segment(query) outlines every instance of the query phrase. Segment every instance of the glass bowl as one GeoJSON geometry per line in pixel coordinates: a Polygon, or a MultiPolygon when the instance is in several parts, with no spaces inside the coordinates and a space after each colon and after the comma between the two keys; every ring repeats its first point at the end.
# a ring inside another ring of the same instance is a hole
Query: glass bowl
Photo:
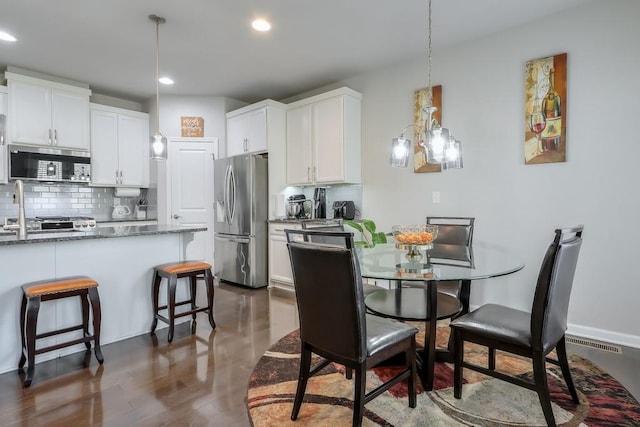
{"type": "Polygon", "coordinates": [[[409,225],[407,226],[397,225],[392,227],[392,234],[398,243],[409,245],[429,245],[437,238],[438,230],[438,225],[409,225]]]}

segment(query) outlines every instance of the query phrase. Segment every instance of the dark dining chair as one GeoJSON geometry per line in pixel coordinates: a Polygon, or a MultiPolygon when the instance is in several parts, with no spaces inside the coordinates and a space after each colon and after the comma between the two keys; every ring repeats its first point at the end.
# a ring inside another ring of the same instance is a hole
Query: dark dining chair
{"type": "MultiPolygon", "coordinates": [[[[438,233],[434,243],[441,245],[454,245],[468,247],[470,248],[472,244],[475,218],[471,217],[426,217],[426,225],[438,225],[438,233]]],[[[470,281],[440,281],[438,284],[438,291],[454,296],[460,300],[464,310],[459,314],[461,315],[468,313],[470,294],[470,281]]]]}
{"type": "MultiPolygon", "coordinates": [[[[310,241],[321,243],[335,244],[341,246],[346,247],[346,235],[332,236],[326,236],[311,234],[305,236],[310,241]]],[[[317,223],[309,222],[302,222],[302,230],[330,231],[344,232],[344,225],[341,223],[332,224],[328,225],[324,224],[318,225],[317,223]]],[[[363,290],[365,298],[369,295],[381,289],[380,287],[366,283],[362,283],[363,290]]]]}
{"type": "Polygon", "coordinates": [[[463,367],[533,390],[537,392],[547,424],[552,427],[556,425],[552,410],[546,375],[546,361],[559,366],[574,404],[580,402],[571,376],[566,353],[565,332],[567,328],[568,305],[582,239],[583,225],[572,228],[555,230],[555,238],[545,254],[538,277],[531,312],[522,311],[496,304],[486,304],[476,310],[454,320],[450,323],[454,336],[454,398],[461,399],[463,367]],[[510,376],[495,370],[495,349],[530,358],[533,366],[534,378],[533,382],[510,376]],[[464,361],[464,342],[472,342],[489,348],[488,368],[483,367],[464,361]],[[558,360],[546,357],[555,347],[558,360]]]}
{"type": "Polygon", "coordinates": [[[415,340],[416,328],[394,321],[366,314],[359,264],[355,252],[352,233],[346,233],[310,230],[286,230],[295,286],[300,325],[301,353],[298,383],[291,418],[296,421],[301,407],[308,379],[333,361],[355,371],[354,393],[353,426],[361,426],[364,413],[364,405],[400,381],[407,380],[409,407],[416,407],[416,377],[415,340]],[[391,379],[366,394],[366,370],[397,355],[404,355],[405,368],[391,379]],[[345,246],[313,242],[313,238],[318,236],[340,238],[345,241],[345,246]],[[312,352],[326,360],[311,368],[312,352]]]}

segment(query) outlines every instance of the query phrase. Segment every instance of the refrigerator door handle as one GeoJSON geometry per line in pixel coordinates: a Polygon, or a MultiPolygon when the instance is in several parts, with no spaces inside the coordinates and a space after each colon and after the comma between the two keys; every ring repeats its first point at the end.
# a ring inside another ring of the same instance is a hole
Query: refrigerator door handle
{"type": "Polygon", "coordinates": [[[251,239],[247,237],[248,238],[240,237],[233,237],[225,235],[226,236],[216,236],[216,239],[228,241],[238,243],[250,243],[251,239]]]}
{"type": "Polygon", "coordinates": [[[230,194],[230,198],[229,196],[230,201],[229,212],[230,212],[229,219],[229,225],[233,222],[235,216],[236,206],[236,179],[233,167],[231,164],[229,167],[230,194]]]}
{"type": "Polygon", "coordinates": [[[227,166],[225,171],[224,186],[224,203],[225,222],[230,225],[229,204],[229,180],[230,166],[227,166]]]}

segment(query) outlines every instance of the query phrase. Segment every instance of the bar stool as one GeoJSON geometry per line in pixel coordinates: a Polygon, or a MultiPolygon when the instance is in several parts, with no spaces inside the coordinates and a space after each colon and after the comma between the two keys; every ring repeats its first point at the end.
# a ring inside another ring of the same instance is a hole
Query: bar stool
{"type": "Polygon", "coordinates": [[[211,265],[202,261],[182,261],[184,262],[162,264],[154,267],[154,273],[152,283],[152,297],[154,313],[154,317],[151,328],[151,334],[154,334],[158,320],[162,320],[169,325],[168,342],[173,341],[175,319],[184,316],[192,315],[192,334],[195,330],[196,322],[196,314],[199,312],[207,312],[210,325],[215,329],[216,325],[213,316],[213,307],[214,295],[213,276],[211,270],[211,265]],[[189,286],[190,298],[183,301],[175,302],[177,279],[189,277],[190,287],[189,286]],[[202,277],[204,276],[207,289],[207,307],[196,307],[196,287],[197,279],[202,277]],[[167,292],[167,304],[159,307],[159,290],[162,278],[168,279],[167,292]],[[175,312],[176,306],[190,304],[192,309],[176,314],[175,312]],[[168,317],[159,314],[159,310],[168,310],[168,317]]]}
{"type": "Polygon", "coordinates": [[[71,276],[58,279],[33,282],[22,285],[23,295],[20,316],[22,352],[19,364],[21,370],[28,361],[26,377],[24,381],[24,386],[29,387],[32,381],[34,372],[36,355],[84,342],[88,352],[91,348],[90,342],[94,340],[94,349],[96,358],[101,365],[104,360],[100,344],[101,306],[96,281],[86,276],[71,276]],[[37,327],[38,315],[41,302],[70,297],[80,296],[82,312],[82,324],[74,326],[37,334],[37,327]],[[43,348],[36,349],[36,340],[70,332],[83,329],[83,337],[43,348]],[[93,336],[89,331],[89,303],[91,307],[93,321],[93,336]]]}

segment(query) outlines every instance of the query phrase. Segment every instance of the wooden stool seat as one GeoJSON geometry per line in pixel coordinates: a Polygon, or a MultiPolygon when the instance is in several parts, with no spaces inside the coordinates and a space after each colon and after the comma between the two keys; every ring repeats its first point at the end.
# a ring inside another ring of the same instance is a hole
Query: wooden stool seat
{"type": "Polygon", "coordinates": [[[152,296],[154,316],[151,328],[151,334],[155,333],[158,320],[161,320],[169,325],[168,342],[172,342],[174,333],[175,319],[180,317],[192,315],[192,333],[195,332],[196,320],[196,314],[200,312],[207,312],[210,326],[215,329],[216,325],[213,316],[214,287],[213,283],[212,266],[207,262],[190,260],[181,262],[163,264],[155,266],[152,283],[152,296]],[[176,287],[178,278],[189,278],[190,286],[190,298],[176,303],[176,287]],[[196,289],[197,279],[202,277],[205,279],[207,292],[207,306],[199,308],[196,304],[196,289]],[[167,290],[167,304],[160,306],[159,301],[160,284],[163,278],[168,279],[167,290]],[[191,309],[175,314],[176,306],[190,304],[191,309]],[[168,316],[164,316],[158,313],[162,310],[168,310],[168,316]]]}
{"type": "Polygon", "coordinates": [[[85,276],[75,276],[57,280],[46,280],[24,284],[22,287],[24,294],[29,297],[39,296],[49,294],[54,294],[69,291],[89,288],[90,287],[97,287],[98,283],[94,280],[85,276]]]}
{"type": "Polygon", "coordinates": [[[173,274],[178,274],[198,272],[202,272],[207,269],[211,269],[212,267],[210,264],[202,261],[183,261],[185,262],[173,263],[169,263],[156,266],[153,268],[159,271],[168,275],[173,274]]]}
{"type": "Polygon", "coordinates": [[[32,381],[34,372],[36,355],[69,346],[84,343],[89,352],[91,348],[91,341],[93,341],[96,358],[101,365],[104,360],[100,346],[101,306],[97,289],[99,283],[86,276],[71,276],[57,279],[32,282],[22,285],[23,294],[20,317],[22,352],[18,368],[22,369],[27,361],[28,363],[24,386],[29,387],[32,381]],[[82,324],[55,330],[37,335],[37,323],[39,310],[41,302],[76,296],[80,297],[82,313],[82,324]],[[38,339],[71,332],[77,330],[83,330],[83,337],[42,348],[36,349],[36,343],[38,339]],[[89,310],[91,306],[93,321],[93,335],[89,330],[89,310]]]}

